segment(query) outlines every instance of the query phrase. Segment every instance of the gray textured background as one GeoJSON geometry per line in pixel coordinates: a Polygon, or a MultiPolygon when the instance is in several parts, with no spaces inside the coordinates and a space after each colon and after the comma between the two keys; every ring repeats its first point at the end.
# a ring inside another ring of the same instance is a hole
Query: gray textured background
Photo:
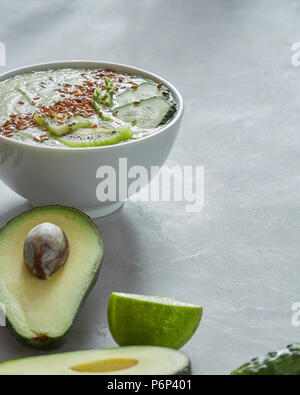
{"type": "MultiPolygon", "coordinates": [[[[186,104],[186,111],[180,135],[167,164],[204,165],[206,170],[205,207],[201,214],[186,214],[182,203],[129,203],[118,213],[97,221],[105,242],[105,258],[102,276],[79,318],[72,334],[63,351],[110,346],[114,344],[107,329],[106,304],[111,291],[125,291],[150,294],[161,294],[204,305],[204,316],[200,329],[184,349],[191,357],[195,374],[209,373],[226,374],[245,360],[300,339],[300,329],[291,325],[291,305],[299,300],[300,246],[299,184],[300,180],[299,129],[300,69],[291,65],[291,45],[300,39],[300,1],[292,0],[151,0],[25,1],[1,1],[0,39],[7,47],[7,69],[43,61],[74,59],[110,60],[135,65],[157,73],[174,83],[183,94],[186,104]]],[[[0,224],[29,207],[28,203],[0,184],[0,224]]],[[[0,327],[0,361],[38,353],[18,344],[4,329],[0,327]]]]}

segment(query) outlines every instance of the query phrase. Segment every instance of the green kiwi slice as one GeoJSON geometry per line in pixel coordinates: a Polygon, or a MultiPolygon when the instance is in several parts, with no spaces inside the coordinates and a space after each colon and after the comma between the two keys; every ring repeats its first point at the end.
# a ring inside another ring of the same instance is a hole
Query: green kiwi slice
{"type": "Polygon", "coordinates": [[[91,128],[79,129],[73,133],[58,138],[58,140],[66,146],[78,148],[83,147],[97,147],[102,146],[113,145],[121,142],[126,141],[132,138],[132,133],[129,127],[118,130],[99,128],[95,129],[91,128]]]}
{"type": "Polygon", "coordinates": [[[74,120],[64,124],[60,125],[59,125],[52,121],[46,118],[41,117],[37,112],[34,116],[34,118],[39,127],[44,128],[46,128],[48,132],[54,136],[61,136],[68,133],[72,133],[79,129],[84,128],[91,128],[93,124],[92,122],[84,118],[79,117],[75,117],[74,120]]]}

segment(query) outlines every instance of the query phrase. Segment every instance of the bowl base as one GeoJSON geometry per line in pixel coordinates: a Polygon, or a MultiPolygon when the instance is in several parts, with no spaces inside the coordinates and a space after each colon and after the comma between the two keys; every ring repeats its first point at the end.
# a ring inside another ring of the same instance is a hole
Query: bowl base
{"type": "MultiPolygon", "coordinates": [[[[114,202],[106,204],[105,203],[102,207],[90,208],[75,207],[82,211],[90,217],[90,218],[95,219],[103,217],[111,214],[115,212],[121,208],[124,204],[125,202],[123,201],[119,201],[121,202],[114,202]]],[[[31,202],[30,201],[31,206],[35,207],[44,206],[39,204],[38,204],[31,202]]]]}
{"type": "Polygon", "coordinates": [[[121,208],[124,204],[126,202],[123,201],[119,202],[115,202],[107,204],[101,207],[95,208],[85,209],[81,209],[83,212],[93,219],[95,219],[103,217],[111,214],[115,212],[121,208]]]}

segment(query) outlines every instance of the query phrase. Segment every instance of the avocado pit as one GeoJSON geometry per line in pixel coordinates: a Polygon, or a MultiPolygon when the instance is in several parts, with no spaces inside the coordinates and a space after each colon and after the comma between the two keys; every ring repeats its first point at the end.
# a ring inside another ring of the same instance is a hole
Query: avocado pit
{"type": "Polygon", "coordinates": [[[33,275],[39,279],[44,280],[48,279],[54,275],[67,261],[70,251],[69,242],[65,233],[61,228],[54,224],[46,222],[38,225],[29,231],[25,240],[24,247],[24,261],[27,267],[33,275]]]}

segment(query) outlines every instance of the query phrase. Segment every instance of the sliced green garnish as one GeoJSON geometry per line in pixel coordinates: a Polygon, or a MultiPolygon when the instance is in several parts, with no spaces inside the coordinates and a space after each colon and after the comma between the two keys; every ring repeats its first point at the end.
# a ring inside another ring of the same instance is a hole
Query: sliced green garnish
{"type": "Polygon", "coordinates": [[[102,110],[106,107],[111,107],[113,104],[113,100],[114,90],[113,83],[111,79],[107,77],[102,77],[105,82],[105,91],[102,91],[100,87],[97,87],[94,92],[93,97],[93,106],[97,114],[102,120],[107,121],[111,121],[111,118],[104,115],[102,110]]]}
{"type": "Polygon", "coordinates": [[[141,100],[140,105],[135,105],[135,103],[126,104],[115,109],[116,117],[123,121],[123,122],[130,123],[140,128],[147,128],[145,129],[155,128],[165,123],[169,120],[176,110],[176,107],[163,97],[154,97],[147,99],[141,100]]]}
{"type": "Polygon", "coordinates": [[[74,121],[59,125],[53,121],[51,121],[47,118],[44,118],[40,115],[36,113],[34,116],[34,118],[39,127],[46,128],[48,132],[55,136],[61,136],[66,134],[73,133],[79,129],[84,128],[91,128],[93,124],[91,121],[86,120],[82,118],[75,118],[74,121]]]}
{"type": "Polygon", "coordinates": [[[161,89],[159,89],[157,85],[152,83],[145,82],[145,83],[140,84],[137,89],[127,89],[123,92],[120,95],[116,96],[116,100],[119,105],[123,105],[150,98],[152,97],[161,96],[163,95],[161,89]]]}
{"type": "Polygon", "coordinates": [[[121,142],[126,141],[133,137],[130,128],[125,128],[120,130],[116,130],[100,128],[95,129],[91,128],[92,129],[80,129],[73,133],[62,137],[57,139],[66,146],[78,148],[83,147],[96,147],[100,146],[113,145],[121,142]]]}

